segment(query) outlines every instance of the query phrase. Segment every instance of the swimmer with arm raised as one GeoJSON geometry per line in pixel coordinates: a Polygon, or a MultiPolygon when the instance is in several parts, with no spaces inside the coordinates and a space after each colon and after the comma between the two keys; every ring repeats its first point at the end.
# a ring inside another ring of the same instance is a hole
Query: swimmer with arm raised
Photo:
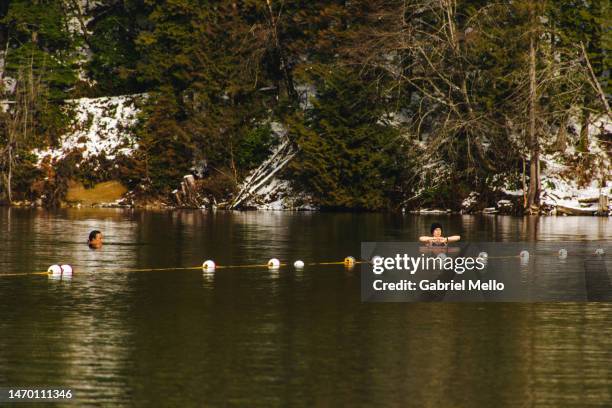
{"type": "Polygon", "coordinates": [[[460,235],[455,235],[447,237],[443,237],[442,232],[442,225],[438,223],[433,223],[431,226],[431,232],[432,236],[421,236],[419,239],[420,242],[425,243],[432,246],[445,246],[449,243],[456,242],[460,240],[460,235]]]}

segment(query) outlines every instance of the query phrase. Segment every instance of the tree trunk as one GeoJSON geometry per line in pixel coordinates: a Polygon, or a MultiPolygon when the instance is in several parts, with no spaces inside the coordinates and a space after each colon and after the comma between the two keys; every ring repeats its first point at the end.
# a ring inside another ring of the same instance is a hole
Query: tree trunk
{"type": "Polygon", "coordinates": [[[600,188],[600,194],[598,202],[598,214],[601,215],[608,215],[609,209],[609,199],[607,195],[603,193],[600,188]]]}
{"type": "Polygon", "coordinates": [[[567,147],[567,130],[568,116],[564,115],[561,120],[559,127],[555,144],[555,149],[560,152],[564,152],[567,147]]]}
{"type": "Polygon", "coordinates": [[[579,150],[583,152],[588,152],[589,148],[589,134],[588,130],[590,122],[590,111],[586,109],[582,109],[582,117],[580,135],[579,150]]]}
{"type": "Polygon", "coordinates": [[[529,100],[529,134],[530,166],[530,177],[529,184],[528,205],[529,209],[539,206],[541,185],[540,187],[539,162],[539,144],[536,129],[536,107],[537,103],[536,86],[536,55],[535,42],[533,36],[530,41],[529,60],[530,89],[529,100]]]}
{"type": "Polygon", "coordinates": [[[523,208],[527,208],[527,204],[528,202],[527,198],[527,194],[526,175],[526,165],[525,158],[522,158],[522,179],[523,199],[523,208]]]}
{"type": "Polygon", "coordinates": [[[583,54],[583,57],[587,65],[591,80],[589,81],[596,92],[608,116],[612,115],[611,114],[610,108],[605,94],[602,89],[598,79],[589,60],[588,55],[583,43],[580,42],[581,49],[583,54]]]}
{"type": "Polygon", "coordinates": [[[276,49],[278,53],[280,64],[280,68],[283,73],[288,96],[292,102],[297,102],[298,97],[290,70],[279,37],[277,21],[272,7],[271,0],[266,0],[270,17],[270,23],[276,49]]]}
{"type": "Polygon", "coordinates": [[[9,145],[8,154],[8,170],[6,178],[6,186],[8,205],[12,205],[12,172],[13,162],[12,164],[13,158],[12,151],[12,147],[13,146],[9,145]]]}

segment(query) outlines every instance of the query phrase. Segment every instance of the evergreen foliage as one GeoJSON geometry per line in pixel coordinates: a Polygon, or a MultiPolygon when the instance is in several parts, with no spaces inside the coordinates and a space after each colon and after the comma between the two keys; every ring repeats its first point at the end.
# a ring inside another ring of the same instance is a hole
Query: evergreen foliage
{"type": "Polygon", "coordinates": [[[148,14],[150,10],[143,1],[133,0],[122,1],[106,0],[96,6],[88,26],[89,33],[87,43],[92,55],[87,67],[89,76],[96,82],[96,93],[102,95],[118,95],[147,91],[149,83],[140,80],[137,70],[137,65],[142,57],[137,47],[136,40],[139,34],[149,26],[148,14]]]}
{"type": "Polygon", "coordinates": [[[312,101],[312,108],[307,110],[302,120],[296,120],[290,129],[301,151],[291,167],[296,182],[314,195],[317,204],[323,207],[372,209],[390,207],[403,173],[404,144],[397,130],[381,121],[384,114],[384,102],[376,88],[348,69],[329,70],[324,66],[319,68],[314,80],[318,93],[312,101]]]}

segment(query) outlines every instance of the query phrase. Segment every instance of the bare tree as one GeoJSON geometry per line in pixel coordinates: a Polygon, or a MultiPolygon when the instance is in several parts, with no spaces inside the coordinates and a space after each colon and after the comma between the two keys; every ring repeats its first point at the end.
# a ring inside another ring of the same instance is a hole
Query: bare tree
{"type": "Polygon", "coordinates": [[[460,170],[468,177],[478,174],[493,174],[507,166],[514,155],[517,168],[523,159],[529,162],[529,184],[526,208],[539,204],[541,136],[566,123],[570,108],[579,104],[589,78],[578,50],[552,46],[551,27],[546,25],[543,5],[536,2],[491,3],[470,11],[461,11],[456,0],[374,0],[368,3],[371,9],[368,22],[346,49],[348,63],[359,64],[366,70],[375,70],[390,78],[388,93],[402,87],[412,90],[416,96],[401,104],[408,116],[406,136],[424,142],[416,145],[421,149],[415,157],[416,190],[448,184],[449,178],[440,177],[440,173],[452,174],[460,170]],[[545,113],[539,106],[543,96],[552,107],[563,106],[545,113]],[[493,53],[498,49],[505,51],[498,58],[493,53]],[[495,61],[488,66],[482,58],[495,61]],[[451,168],[460,164],[463,168],[451,168]]]}
{"type": "Polygon", "coordinates": [[[18,163],[20,150],[26,146],[29,139],[34,136],[35,128],[35,117],[38,103],[42,88],[41,76],[34,73],[34,59],[32,55],[27,64],[18,68],[15,80],[15,87],[12,94],[6,94],[3,105],[3,111],[1,117],[3,134],[0,149],[0,167],[2,174],[2,182],[6,200],[10,206],[13,201],[13,179],[15,168],[18,163]]]}
{"type": "MultiPolygon", "coordinates": [[[[534,30],[530,33],[529,42],[529,117],[528,146],[530,154],[530,177],[529,190],[527,200],[527,205],[530,210],[534,207],[537,209],[539,203],[541,186],[540,177],[540,144],[538,138],[536,127],[536,114],[538,102],[536,75],[536,42],[538,39],[538,33],[534,30]]],[[[531,25],[535,25],[535,10],[531,9],[529,13],[529,17],[531,25]]]]}

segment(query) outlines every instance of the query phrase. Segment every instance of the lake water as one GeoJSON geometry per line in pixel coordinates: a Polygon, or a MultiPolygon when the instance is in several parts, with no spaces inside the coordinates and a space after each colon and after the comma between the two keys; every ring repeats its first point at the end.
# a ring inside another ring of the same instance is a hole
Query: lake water
{"type": "Polygon", "coordinates": [[[65,387],[73,390],[80,406],[340,406],[523,407],[612,406],[612,303],[361,303],[359,270],[347,271],[341,266],[308,267],[300,272],[287,267],[274,274],[263,268],[219,269],[213,274],[171,268],[196,266],[211,258],[221,265],[262,264],[273,256],[285,261],[301,259],[307,262],[340,261],[347,255],[359,256],[361,241],[413,241],[428,230],[431,221],[442,221],[446,230],[472,241],[608,241],[612,238],[612,229],[608,218],[584,217],[425,216],[386,214],[173,211],[167,212],[74,209],[57,211],[0,209],[0,274],[44,271],[52,263],[70,263],[76,272],[71,280],[54,281],[42,275],[0,276],[0,387],[65,387]],[[100,251],[90,250],[85,243],[91,229],[103,230],[105,245],[100,251]],[[124,272],[125,268],[170,268],[164,271],[124,272]]]}

